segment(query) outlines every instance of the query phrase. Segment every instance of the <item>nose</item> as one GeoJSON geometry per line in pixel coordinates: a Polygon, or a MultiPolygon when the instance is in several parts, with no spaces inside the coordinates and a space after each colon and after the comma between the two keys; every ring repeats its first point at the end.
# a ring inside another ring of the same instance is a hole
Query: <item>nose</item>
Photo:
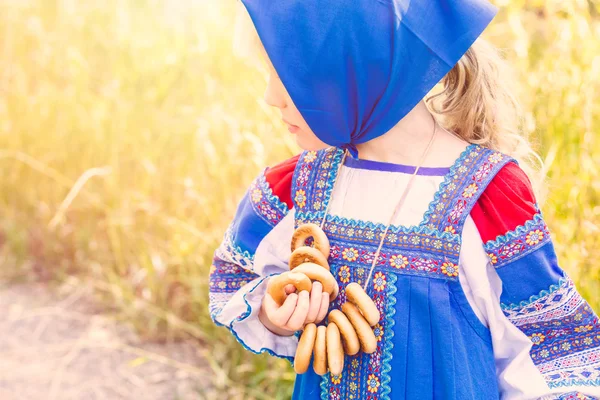
{"type": "Polygon", "coordinates": [[[270,74],[267,85],[264,95],[264,100],[268,105],[282,109],[286,107],[287,105],[285,97],[283,90],[283,86],[273,74],[270,74]]]}

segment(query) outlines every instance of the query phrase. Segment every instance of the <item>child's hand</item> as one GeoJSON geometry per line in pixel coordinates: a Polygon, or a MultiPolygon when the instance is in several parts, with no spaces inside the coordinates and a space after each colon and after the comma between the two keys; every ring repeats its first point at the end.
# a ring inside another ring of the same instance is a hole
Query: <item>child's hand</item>
{"type": "Polygon", "coordinates": [[[323,286],[319,281],[313,282],[310,294],[306,291],[295,293],[295,288],[291,285],[287,285],[285,289],[288,296],[283,304],[280,307],[267,292],[264,297],[261,307],[262,319],[259,313],[259,317],[265,326],[274,333],[284,336],[288,336],[293,335],[295,331],[302,329],[307,323],[320,323],[325,317],[329,307],[329,293],[323,293],[323,286]]]}

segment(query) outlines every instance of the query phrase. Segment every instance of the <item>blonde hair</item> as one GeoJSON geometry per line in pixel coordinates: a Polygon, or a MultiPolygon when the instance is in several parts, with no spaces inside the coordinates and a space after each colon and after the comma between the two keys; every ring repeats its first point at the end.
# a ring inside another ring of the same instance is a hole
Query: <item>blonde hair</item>
{"type": "Polygon", "coordinates": [[[445,77],[439,82],[443,88],[440,92],[424,99],[430,110],[437,115],[443,127],[468,142],[478,144],[501,152],[515,158],[530,180],[540,203],[545,191],[542,175],[543,161],[533,149],[526,134],[521,129],[523,119],[520,106],[513,94],[511,83],[516,81],[511,69],[496,48],[480,37],[445,77]]]}

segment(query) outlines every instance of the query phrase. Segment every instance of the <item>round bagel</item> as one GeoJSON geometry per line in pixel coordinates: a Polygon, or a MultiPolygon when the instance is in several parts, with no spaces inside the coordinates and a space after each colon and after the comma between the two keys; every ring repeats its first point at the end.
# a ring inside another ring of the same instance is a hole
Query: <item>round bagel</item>
{"type": "Polygon", "coordinates": [[[310,363],[311,357],[315,343],[316,336],[317,332],[317,328],[314,323],[310,323],[305,326],[297,347],[294,360],[294,369],[297,374],[304,374],[308,369],[310,363]]]}
{"type": "Polygon", "coordinates": [[[331,273],[327,270],[316,264],[312,263],[304,263],[294,268],[293,272],[301,273],[305,275],[312,281],[319,281],[323,287],[323,291],[329,293],[330,297],[330,302],[336,298],[339,292],[339,286],[336,280],[331,273]]]}
{"type": "Polygon", "coordinates": [[[292,237],[291,246],[292,253],[299,247],[305,246],[306,240],[311,237],[313,238],[313,247],[319,250],[325,257],[327,259],[330,253],[330,246],[328,238],[323,231],[318,225],[311,223],[306,223],[299,226],[295,231],[292,237]]]}
{"type": "Polygon", "coordinates": [[[368,296],[363,288],[357,282],[353,282],[346,286],[345,290],[348,301],[354,303],[359,309],[371,327],[374,326],[380,321],[380,313],[372,299],[368,296]]]}
{"type": "Polygon", "coordinates": [[[342,373],[344,362],[344,351],[343,351],[339,329],[335,323],[330,323],[327,325],[326,334],[327,360],[330,373],[334,375],[338,375],[342,373]]]}
{"type": "Polygon", "coordinates": [[[352,324],[355,330],[361,344],[362,352],[369,354],[375,352],[377,348],[377,339],[375,336],[373,331],[366,320],[354,304],[347,302],[342,305],[342,310],[343,312],[352,324]]]}
{"type": "Polygon", "coordinates": [[[321,376],[327,374],[327,361],[326,338],[326,332],[327,328],[325,325],[317,326],[317,330],[316,337],[313,352],[314,359],[313,364],[313,368],[315,373],[321,376]]]}
{"type": "Polygon", "coordinates": [[[267,291],[273,298],[280,307],[288,296],[285,291],[285,285],[292,284],[296,289],[296,293],[306,290],[310,292],[312,288],[312,281],[308,276],[300,272],[288,271],[270,278],[267,287],[267,291]]]}
{"type": "Polygon", "coordinates": [[[310,247],[306,246],[302,246],[293,251],[290,257],[289,262],[290,271],[291,270],[304,263],[310,262],[318,265],[330,271],[330,267],[328,262],[323,253],[317,249],[310,247]]]}
{"type": "Polygon", "coordinates": [[[360,343],[356,332],[353,326],[350,321],[342,311],[335,309],[328,314],[328,321],[336,324],[340,331],[342,339],[342,343],[344,348],[345,353],[351,356],[357,354],[360,350],[360,343]]]}

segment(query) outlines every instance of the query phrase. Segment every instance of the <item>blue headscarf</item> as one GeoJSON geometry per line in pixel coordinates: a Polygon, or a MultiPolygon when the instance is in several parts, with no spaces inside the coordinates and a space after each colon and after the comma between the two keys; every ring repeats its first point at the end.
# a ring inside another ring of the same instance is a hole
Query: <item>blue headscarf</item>
{"type": "Polygon", "coordinates": [[[348,148],[356,156],[356,144],[363,143],[386,133],[417,105],[420,100],[449,72],[493,19],[498,10],[485,0],[241,0],[248,12],[271,61],[294,103],[316,136],[328,145],[348,148]]]}

